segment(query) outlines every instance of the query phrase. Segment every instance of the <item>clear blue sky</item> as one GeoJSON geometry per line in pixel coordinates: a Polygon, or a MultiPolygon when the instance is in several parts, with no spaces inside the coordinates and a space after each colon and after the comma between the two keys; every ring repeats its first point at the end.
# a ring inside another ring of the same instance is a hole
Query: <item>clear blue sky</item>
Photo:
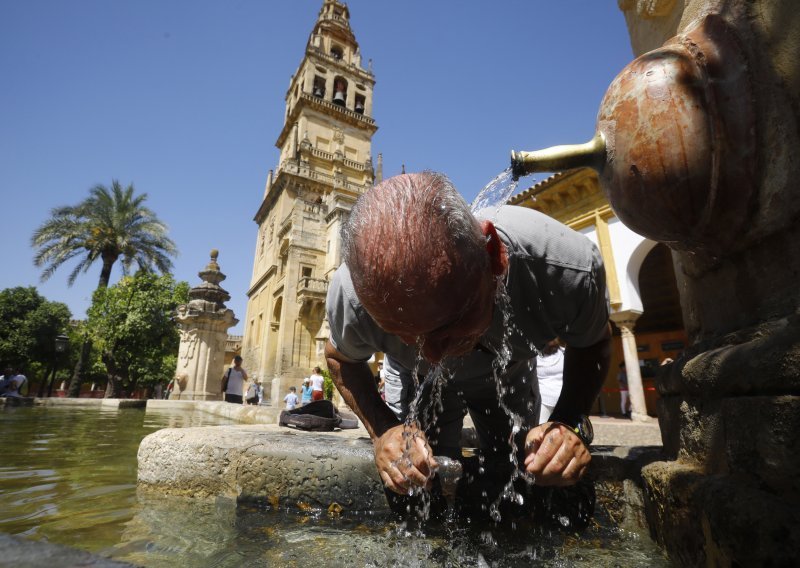
{"type": "MultiPolygon", "coordinates": [[[[42,285],[29,243],[32,231],[47,218],[52,207],[79,203],[93,185],[117,180],[149,195],[147,204],[167,223],[181,254],[175,261],[175,277],[196,285],[211,248],[218,248],[231,308],[244,320],[257,227],[252,219],[260,203],[268,170],[277,166],[278,150],[273,146],[282,126],[285,94],[323,0],[268,1],[264,0],[0,0],[0,193],[3,215],[1,288],[34,285],[50,300],[66,302],[76,318],[83,318],[99,276],[99,264],[67,288],[68,264],[42,285]]],[[[365,60],[372,59],[375,76],[374,113],[379,129],[373,140],[373,156],[383,153],[385,177],[401,171],[437,170],[448,174],[468,201],[508,164],[509,149],[534,149],[555,144],[586,141],[592,136],[598,106],[609,83],[633,57],[622,14],[613,0],[405,1],[351,0],[351,23],[365,60]]],[[[116,267],[112,282],[121,276],[116,267]]]]}

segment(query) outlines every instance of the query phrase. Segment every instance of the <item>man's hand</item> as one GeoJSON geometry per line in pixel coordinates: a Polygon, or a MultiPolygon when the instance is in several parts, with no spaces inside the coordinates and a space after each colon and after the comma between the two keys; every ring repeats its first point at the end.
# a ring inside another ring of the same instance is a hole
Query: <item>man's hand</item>
{"type": "Polygon", "coordinates": [[[566,426],[560,423],[546,422],[531,430],[526,437],[526,449],[528,453],[524,463],[526,473],[534,475],[536,484],[544,486],[566,486],[575,484],[583,475],[591,459],[590,452],[578,436],[566,426]]]}
{"type": "Polygon", "coordinates": [[[385,486],[389,489],[400,494],[408,494],[410,487],[423,487],[430,489],[432,476],[438,466],[433,457],[433,453],[423,432],[414,427],[401,424],[387,430],[384,434],[374,439],[374,450],[376,466],[385,486]]]}

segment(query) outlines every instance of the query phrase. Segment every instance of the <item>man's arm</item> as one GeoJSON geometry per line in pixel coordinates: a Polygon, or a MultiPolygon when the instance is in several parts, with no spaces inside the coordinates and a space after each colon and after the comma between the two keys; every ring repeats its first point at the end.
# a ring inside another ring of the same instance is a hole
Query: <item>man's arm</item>
{"type": "Polygon", "coordinates": [[[328,367],[333,381],[341,395],[350,408],[358,415],[373,441],[376,466],[385,486],[392,491],[403,494],[408,491],[409,486],[428,486],[437,465],[433,457],[432,451],[423,433],[413,427],[408,427],[399,421],[380,396],[369,366],[364,362],[352,361],[339,352],[329,341],[326,345],[325,354],[328,367]]]}
{"type": "Polygon", "coordinates": [[[373,440],[383,435],[387,430],[400,424],[394,414],[381,398],[376,388],[372,373],[367,363],[352,361],[339,352],[329,341],[325,349],[325,355],[332,380],[346,403],[359,417],[373,440]]]}
{"type": "Polygon", "coordinates": [[[565,354],[562,389],[560,396],[551,416],[551,420],[573,423],[582,415],[588,415],[601,389],[608,372],[610,361],[611,329],[608,323],[604,335],[599,342],[586,348],[566,347],[565,354]]]}
{"type": "Polygon", "coordinates": [[[559,422],[575,424],[581,415],[588,414],[602,386],[609,367],[611,334],[610,325],[607,325],[603,338],[595,344],[586,348],[566,347],[565,354],[562,391],[552,415],[551,420],[531,430],[526,439],[527,456],[525,460],[526,471],[535,476],[536,482],[542,485],[572,485],[582,477],[591,459],[589,450],[572,430],[559,422]]]}

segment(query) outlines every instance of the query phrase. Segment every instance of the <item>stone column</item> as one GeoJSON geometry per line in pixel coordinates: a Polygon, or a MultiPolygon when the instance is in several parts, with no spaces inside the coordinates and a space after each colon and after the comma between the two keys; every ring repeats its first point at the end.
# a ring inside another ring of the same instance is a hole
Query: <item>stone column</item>
{"type": "Polygon", "coordinates": [[[622,344],[630,398],[632,419],[639,421],[649,421],[650,418],[647,413],[636,342],[634,331],[636,321],[642,313],[634,310],[628,310],[610,315],[611,319],[621,331],[622,344]]]}
{"type": "Polygon", "coordinates": [[[176,318],[180,329],[181,339],[175,376],[177,385],[173,392],[172,398],[183,400],[217,400],[221,398],[221,380],[225,363],[224,359],[227,330],[238,322],[231,310],[225,307],[224,302],[230,299],[229,294],[218,285],[226,276],[220,272],[217,262],[218,250],[211,250],[211,260],[204,270],[198,274],[204,282],[189,291],[190,303],[178,307],[176,318]]]}

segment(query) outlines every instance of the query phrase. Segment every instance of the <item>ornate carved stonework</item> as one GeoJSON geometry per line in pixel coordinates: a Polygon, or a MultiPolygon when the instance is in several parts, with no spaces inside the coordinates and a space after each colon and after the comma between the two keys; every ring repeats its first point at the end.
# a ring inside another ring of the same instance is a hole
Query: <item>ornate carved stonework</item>
{"type": "Polygon", "coordinates": [[[173,392],[173,397],[185,400],[214,400],[220,398],[220,382],[223,372],[227,330],[238,322],[230,309],[226,308],[224,302],[230,299],[229,293],[218,285],[226,278],[217,265],[218,250],[212,250],[210,262],[199,274],[203,282],[189,291],[190,301],[186,304],[179,306],[176,311],[176,317],[180,330],[180,342],[176,375],[178,385],[173,392]]]}

